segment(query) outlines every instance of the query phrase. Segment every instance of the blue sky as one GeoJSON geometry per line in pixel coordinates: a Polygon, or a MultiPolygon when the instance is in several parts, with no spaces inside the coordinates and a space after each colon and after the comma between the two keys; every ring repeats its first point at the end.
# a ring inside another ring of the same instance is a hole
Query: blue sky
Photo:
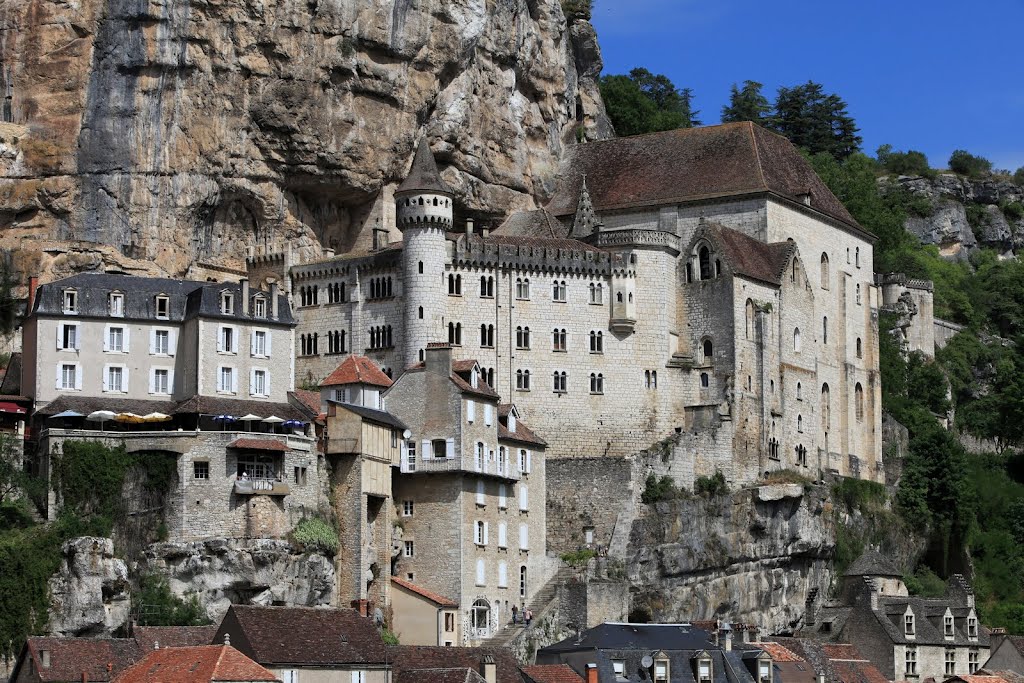
{"type": "Polygon", "coordinates": [[[997,168],[1015,169],[1024,165],[1024,0],[929,1],[911,0],[775,0],[766,3],[747,0],[595,0],[593,19],[603,51],[606,74],[625,73],[637,65],[668,76],[678,87],[691,87],[704,124],[717,123],[731,85],[748,79],[763,82],[765,94],[773,101],[777,88],[813,80],[845,99],[861,130],[864,151],[872,153],[885,142],[897,148],[925,151],[933,167],[944,167],[953,149],[962,148],[990,159],[997,168]]]}

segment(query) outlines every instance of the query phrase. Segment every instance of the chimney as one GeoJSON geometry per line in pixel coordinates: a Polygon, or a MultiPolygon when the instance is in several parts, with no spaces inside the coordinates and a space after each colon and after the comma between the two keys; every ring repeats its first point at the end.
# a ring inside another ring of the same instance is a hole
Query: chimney
{"type": "Polygon", "coordinates": [[[324,258],[333,258],[335,255],[335,250],[331,248],[325,248],[322,250],[324,258]]]}
{"type": "Polygon", "coordinates": [[[425,353],[425,362],[427,372],[439,375],[446,378],[451,376],[452,370],[452,350],[450,345],[446,343],[428,343],[425,353]]]}
{"type": "Polygon", "coordinates": [[[598,683],[598,671],[596,663],[588,663],[586,666],[586,674],[585,678],[587,683],[598,683]]]}
{"type": "Polygon", "coordinates": [[[86,672],[82,672],[81,675],[81,682],[84,683],[88,683],[88,676],[86,672]]]}
{"type": "Polygon", "coordinates": [[[825,676],[823,673],[817,675],[817,683],[825,683],[825,676]]]}
{"type": "Polygon", "coordinates": [[[483,238],[485,238],[489,237],[489,233],[490,231],[486,224],[482,226],[481,234],[483,238]]]}
{"type": "Polygon", "coordinates": [[[28,295],[26,311],[26,316],[31,314],[35,299],[38,286],[38,276],[30,276],[28,284],[28,295]]]}
{"type": "Polygon", "coordinates": [[[270,284],[271,312],[271,317],[276,320],[279,316],[278,285],[277,281],[270,284]]]}
{"type": "Polygon", "coordinates": [[[243,278],[240,280],[241,288],[241,309],[244,315],[249,315],[250,311],[249,300],[250,291],[248,278],[243,278]]]}
{"type": "Polygon", "coordinates": [[[465,226],[465,233],[467,237],[472,236],[474,229],[474,218],[467,218],[465,226]]]}
{"type": "Polygon", "coordinates": [[[388,243],[388,232],[386,228],[381,228],[378,223],[373,229],[373,251],[378,251],[386,247],[388,243]]]}
{"type": "Polygon", "coordinates": [[[227,632],[225,632],[223,642],[225,646],[230,646],[230,634],[227,632]]]}
{"type": "Polygon", "coordinates": [[[497,683],[496,670],[496,664],[493,656],[489,654],[483,656],[482,661],[482,675],[486,682],[487,683],[497,683]]]}
{"type": "Polygon", "coordinates": [[[733,639],[733,630],[729,623],[723,623],[721,628],[724,638],[724,650],[727,652],[732,651],[733,639]]]}
{"type": "Polygon", "coordinates": [[[990,652],[994,654],[996,650],[1007,637],[1007,632],[1005,628],[995,627],[990,630],[990,652]]]}

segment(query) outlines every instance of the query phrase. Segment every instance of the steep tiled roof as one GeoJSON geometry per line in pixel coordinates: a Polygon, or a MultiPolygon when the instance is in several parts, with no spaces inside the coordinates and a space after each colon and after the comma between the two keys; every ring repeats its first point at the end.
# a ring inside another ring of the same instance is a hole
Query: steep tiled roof
{"type": "Polygon", "coordinates": [[[532,211],[523,211],[512,213],[490,236],[495,237],[506,237],[510,236],[550,238],[565,238],[568,234],[568,229],[546,209],[541,209],[532,211]]]}
{"type": "Polygon", "coordinates": [[[946,598],[925,598],[913,596],[891,596],[881,595],[878,599],[878,610],[871,611],[892,642],[899,644],[909,643],[921,645],[937,645],[954,644],[959,646],[980,645],[988,647],[990,635],[986,629],[979,629],[977,639],[971,640],[966,632],[966,623],[964,619],[954,619],[954,635],[951,641],[945,637],[941,615],[945,613],[947,607],[952,608],[960,607],[946,598]],[[915,615],[915,632],[911,638],[905,634],[904,615],[909,607],[915,615]],[[937,618],[929,619],[929,615],[937,618]]]}
{"type": "Polygon", "coordinates": [[[100,409],[112,411],[116,413],[131,412],[141,415],[153,412],[172,413],[177,405],[171,401],[163,401],[122,399],[105,397],[61,396],[35,411],[37,415],[47,416],[70,410],[87,415],[92,412],[100,409]]]}
{"type": "Polygon", "coordinates": [[[180,647],[204,645],[208,645],[212,643],[217,630],[216,624],[208,626],[171,626],[165,627],[135,626],[132,631],[132,636],[139,645],[141,652],[148,652],[158,647],[180,647]]]}
{"type": "Polygon", "coordinates": [[[381,410],[330,400],[328,403],[341,409],[347,410],[369,420],[404,431],[408,427],[400,419],[388,412],[381,410]]]}
{"type": "Polygon", "coordinates": [[[427,589],[419,586],[395,576],[391,576],[391,582],[423,597],[442,607],[458,607],[459,603],[427,589]]]}
{"type": "Polygon", "coordinates": [[[280,681],[276,676],[229,645],[207,645],[201,646],[163,648],[149,652],[137,663],[127,669],[113,679],[115,683],[196,683],[270,681],[280,681]]]}
{"type": "Polygon", "coordinates": [[[287,452],[289,448],[286,443],[275,439],[245,438],[239,438],[228,444],[226,448],[231,448],[251,450],[265,450],[279,452],[287,452]]]}
{"type": "Polygon", "coordinates": [[[869,576],[900,577],[903,575],[896,568],[891,561],[873,549],[865,552],[852,563],[844,574],[846,576],[869,576]]]}
{"type": "Polygon", "coordinates": [[[395,194],[414,192],[427,192],[451,194],[451,190],[441,179],[435,160],[425,136],[420,139],[409,174],[397,188],[395,194]]]}
{"type": "Polygon", "coordinates": [[[390,387],[393,382],[372,360],[364,356],[351,355],[347,358],[325,379],[321,382],[320,387],[336,386],[359,383],[383,387],[390,387]]]}
{"type": "Polygon", "coordinates": [[[479,673],[467,668],[455,667],[457,668],[438,668],[406,670],[395,676],[395,683],[483,683],[484,679],[479,673]]]}
{"type": "Polygon", "coordinates": [[[39,674],[39,680],[46,682],[69,681],[80,681],[84,673],[91,682],[106,682],[142,657],[138,645],[134,639],[97,639],[75,638],[32,637],[27,640],[23,655],[12,675],[11,680],[17,680],[19,670],[27,665],[23,658],[32,657],[33,667],[39,674]],[[42,667],[42,651],[49,651],[50,663],[48,667],[42,667]]]}
{"type": "Polygon", "coordinates": [[[810,664],[817,673],[823,674],[830,683],[886,683],[886,677],[852,645],[828,643],[813,639],[785,637],[772,637],[771,641],[780,643],[795,654],[810,664]]]}
{"type": "Polygon", "coordinates": [[[583,174],[587,175],[587,183],[595,208],[601,212],[612,210],[767,192],[795,201],[802,195],[810,195],[812,208],[856,230],[862,230],[846,209],[817,176],[809,164],[788,140],[748,122],[675,130],[575,145],[570,151],[562,172],[562,182],[547,209],[557,217],[575,215],[583,174]]]}
{"type": "Polygon", "coordinates": [[[11,396],[21,394],[21,388],[22,352],[12,352],[6,368],[5,369],[2,383],[0,383],[0,394],[11,396]]]}
{"type": "Polygon", "coordinates": [[[512,432],[508,430],[506,421],[499,420],[498,431],[498,438],[502,440],[508,440],[515,441],[542,447],[547,445],[546,441],[540,437],[521,421],[516,419],[516,431],[512,432]]]}
{"type": "Polygon", "coordinates": [[[297,389],[288,393],[290,401],[300,409],[306,411],[308,418],[315,418],[320,414],[321,402],[321,396],[319,392],[302,389],[297,389]]]}
{"type": "Polygon", "coordinates": [[[595,252],[604,253],[604,250],[581,241],[565,237],[545,237],[510,235],[492,235],[482,240],[487,244],[506,245],[515,246],[595,252]]]}
{"type": "Polygon", "coordinates": [[[795,244],[791,242],[771,243],[761,242],[735,230],[716,224],[708,224],[706,231],[710,238],[722,251],[734,274],[741,275],[772,284],[779,284],[786,266],[795,248],[795,244]]]}
{"type": "Polygon", "coordinates": [[[566,664],[550,664],[548,665],[535,665],[522,667],[522,671],[529,678],[536,683],[583,683],[584,679],[580,676],[570,667],[566,664]]]}
{"type": "Polygon", "coordinates": [[[773,642],[754,642],[749,645],[764,650],[776,662],[780,662],[803,661],[803,659],[787,648],[779,643],[773,642]]]}
{"type": "Polygon", "coordinates": [[[232,644],[257,662],[269,666],[283,664],[324,665],[359,664],[384,664],[386,655],[385,647],[377,630],[371,620],[350,609],[329,609],[298,607],[265,607],[233,605],[218,629],[217,639],[221,639],[225,631],[231,632],[232,644]],[[240,640],[232,630],[236,622],[242,632],[240,640]]]}
{"type": "MultiPolygon", "coordinates": [[[[490,655],[494,659],[496,666],[496,683],[525,683],[517,661],[511,650],[501,647],[451,647],[429,646],[400,646],[388,646],[389,659],[392,663],[392,671],[396,680],[409,681],[408,672],[415,670],[460,668],[482,673],[483,656],[490,655]]],[[[412,681],[419,680],[413,677],[412,681]]]]}

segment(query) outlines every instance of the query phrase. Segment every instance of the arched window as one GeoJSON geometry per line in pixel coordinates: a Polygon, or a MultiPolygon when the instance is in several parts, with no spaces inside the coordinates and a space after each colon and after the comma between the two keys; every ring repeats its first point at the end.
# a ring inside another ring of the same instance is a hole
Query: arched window
{"type": "Polygon", "coordinates": [[[721,264],[719,259],[716,259],[715,262],[715,273],[714,273],[716,278],[720,276],[721,272],[721,264]]]}
{"type": "Polygon", "coordinates": [[[823,316],[822,331],[823,344],[828,344],[828,320],[827,316],[823,316]]]}
{"type": "Polygon", "coordinates": [[[647,389],[651,388],[651,380],[650,376],[651,374],[649,370],[645,370],[645,388],[648,388],[647,389]]]}
{"type": "Polygon", "coordinates": [[[692,267],[692,263],[688,261],[685,265],[685,280],[688,284],[693,281],[692,267]]]}
{"type": "Polygon", "coordinates": [[[863,358],[863,353],[862,342],[861,338],[856,338],[856,358],[863,358]]]}
{"type": "Polygon", "coordinates": [[[567,286],[565,280],[554,280],[552,287],[552,295],[553,301],[560,302],[565,302],[567,299],[567,286]]]}
{"type": "Polygon", "coordinates": [[[423,320],[424,316],[424,310],[422,306],[418,307],[418,318],[423,320]]]}
{"type": "Polygon", "coordinates": [[[861,298],[861,285],[856,283],[855,290],[855,296],[856,304],[860,306],[862,301],[861,298]]]}
{"type": "Polygon", "coordinates": [[[631,291],[628,295],[628,301],[629,303],[633,303],[633,294],[631,291]]]}
{"type": "Polygon", "coordinates": [[[603,374],[599,373],[591,373],[590,378],[590,393],[595,394],[603,394],[603,374]]]}
{"type": "Polygon", "coordinates": [[[797,418],[797,429],[798,433],[802,433],[803,431],[803,426],[802,415],[798,415],[797,418]]]}
{"type": "Polygon", "coordinates": [[[797,382],[796,389],[796,399],[798,400],[802,400],[802,384],[799,382],[797,382]]]}
{"type": "Polygon", "coordinates": [[[864,392],[861,384],[857,383],[855,387],[855,412],[857,422],[862,422],[864,418],[864,392]]]}
{"type": "Polygon", "coordinates": [[[700,380],[701,388],[708,389],[710,381],[709,373],[703,372],[700,376],[700,380]]]}
{"type": "Polygon", "coordinates": [[[705,339],[702,346],[703,356],[703,363],[706,365],[711,364],[713,360],[713,342],[709,339],[705,339]]]}
{"type": "Polygon", "coordinates": [[[859,247],[855,247],[855,266],[860,269],[860,251],[859,247]]]}
{"type": "Polygon", "coordinates": [[[826,383],[822,385],[821,398],[822,431],[827,434],[830,430],[831,413],[830,398],[830,390],[829,385],[826,383]]]}
{"type": "Polygon", "coordinates": [[[591,331],[589,335],[590,341],[590,353],[598,354],[603,353],[603,333],[600,331],[591,331]]]}
{"type": "Polygon", "coordinates": [[[418,263],[418,270],[419,274],[423,274],[424,272],[424,264],[421,260],[418,263]]]}
{"type": "Polygon", "coordinates": [[[821,258],[820,274],[821,284],[821,288],[827,290],[830,288],[830,276],[829,259],[826,253],[822,253],[821,258]]]}
{"type": "Polygon", "coordinates": [[[799,353],[801,350],[801,336],[799,328],[795,328],[793,335],[793,346],[794,352],[799,353]]]}
{"type": "Polygon", "coordinates": [[[751,339],[754,331],[754,306],[752,300],[748,299],[745,306],[745,336],[747,339],[751,339]]]}
{"type": "Polygon", "coordinates": [[[516,344],[518,349],[530,349],[530,331],[529,327],[517,327],[516,334],[516,344]]]}
{"type": "Polygon", "coordinates": [[[523,370],[517,370],[516,377],[517,387],[516,385],[517,390],[524,391],[530,391],[530,371],[527,369],[523,370]]]}
{"type": "Polygon", "coordinates": [[[698,252],[699,275],[701,280],[707,280],[712,278],[710,251],[707,246],[701,246],[698,252]]]}
{"type": "Polygon", "coordinates": [[[567,351],[567,333],[565,329],[554,328],[552,340],[553,342],[553,351],[567,351]]]}

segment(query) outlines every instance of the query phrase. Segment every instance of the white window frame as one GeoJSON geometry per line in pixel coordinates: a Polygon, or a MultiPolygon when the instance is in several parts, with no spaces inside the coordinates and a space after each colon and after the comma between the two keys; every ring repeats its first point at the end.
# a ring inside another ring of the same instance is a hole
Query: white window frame
{"type": "Polygon", "coordinates": [[[478,479],[476,483],[476,492],[475,501],[478,506],[486,506],[486,487],[483,479],[478,479]]]}
{"type": "Polygon", "coordinates": [[[220,313],[223,315],[233,315],[234,309],[234,297],[233,293],[227,291],[221,292],[220,303],[220,313]]]}
{"type": "Polygon", "coordinates": [[[152,328],[150,331],[150,355],[161,357],[170,357],[175,355],[176,331],[170,328],[152,328]],[[166,351],[159,350],[157,340],[161,334],[165,334],[167,341],[166,351]]]}
{"type": "Polygon", "coordinates": [[[69,288],[62,291],[62,313],[69,315],[77,315],[79,311],[79,302],[78,291],[73,288],[69,288]]]}
{"type": "Polygon", "coordinates": [[[267,318],[267,304],[266,299],[262,296],[255,296],[253,302],[253,317],[263,318],[267,318]]]}
{"type": "Polygon", "coordinates": [[[413,540],[405,540],[403,550],[403,556],[407,558],[414,557],[414,552],[415,552],[413,540]]]}
{"type": "Polygon", "coordinates": [[[474,541],[477,546],[486,547],[488,543],[488,527],[489,525],[487,521],[480,520],[476,520],[474,524],[474,541]]]}
{"type": "Polygon", "coordinates": [[[237,326],[231,325],[221,325],[218,327],[217,348],[217,352],[224,355],[237,355],[239,331],[237,326]],[[231,331],[230,348],[225,348],[225,343],[226,339],[225,332],[231,331]]]}
{"type": "Polygon", "coordinates": [[[499,562],[498,569],[498,588],[508,588],[508,567],[506,561],[503,560],[499,562]]]}
{"type": "Polygon", "coordinates": [[[522,551],[529,551],[529,526],[524,523],[520,524],[519,543],[519,549],[522,551]]]}
{"type": "Polygon", "coordinates": [[[81,347],[81,331],[79,323],[59,323],[56,328],[57,336],[57,350],[74,351],[78,351],[81,347]],[[68,347],[65,343],[66,329],[74,329],[74,344],[68,347]]]}
{"type": "Polygon", "coordinates": [[[105,353],[124,354],[129,353],[130,328],[121,324],[114,324],[104,326],[103,350],[105,353]],[[115,349],[112,343],[113,339],[112,336],[115,330],[120,330],[120,348],[115,349]]]}
{"type": "Polygon", "coordinates": [[[162,320],[166,320],[170,318],[170,298],[166,295],[161,294],[155,296],[154,303],[155,318],[162,320]],[[164,311],[161,313],[161,304],[163,304],[164,311]]]}
{"type": "Polygon", "coordinates": [[[104,365],[102,379],[102,391],[106,393],[123,394],[128,393],[129,382],[130,380],[129,369],[125,363],[110,363],[104,365]],[[111,371],[116,369],[120,371],[120,389],[112,389],[110,381],[112,377],[111,371]]]}
{"type": "Polygon", "coordinates": [[[237,394],[237,388],[238,374],[237,370],[234,366],[222,365],[218,365],[217,370],[216,385],[218,394],[233,395],[237,394]],[[226,390],[223,386],[223,374],[224,370],[230,371],[231,383],[231,388],[226,390]]]}
{"type": "Polygon", "coordinates": [[[498,540],[497,544],[499,549],[507,549],[508,545],[507,540],[507,526],[506,522],[499,522],[498,531],[498,540]]]}
{"type": "Polygon", "coordinates": [[[250,355],[255,358],[271,358],[271,333],[268,329],[259,328],[251,331],[250,340],[250,355]],[[258,341],[262,334],[263,348],[259,349],[258,341]]]}
{"type": "Polygon", "coordinates": [[[173,388],[173,369],[165,366],[152,366],[150,372],[149,393],[155,395],[171,395],[173,388]],[[156,377],[158,371],[167,372],[167,391],[163,392],[159,391],[157,386],[156,377]]]}
{"type": "Polygon", "coordinates": [[[500,483],[498,490],[498,509],[507,509],[507,485],[504,483],[500,483]]]}
{"type": "Polygon", "coordinates": [[[410,499],[407,499],[402,501],[402,517],[410,517],[414,516],[414,501],[410,499]]]}
{"type": "Polygon", "coordinates": [[[108,296],[108,312],[111,317],[124,317],[125,313],[125,297],[123,292],[111,292],[108,296]]]}
{"type": "Polygon", "coordinates": [[[249,392],[250,396],[259,397],[269,397],[271,389],[271,378],[269,369],[265,367],[253,367],[250,371],[250,381],[249,392]],[[257,392],[257,377],[258,373],[263,373],[263,392],[257,392]]]}
{"type": "Polygon", "coordinates": [[[81,391],[82,387],[82,369],[80,363],[76,362],[59,362],[56,366],[56,389],[59,391],[81,391]],[[73,368],[73,386],[69,387],[64,386],[64,368],[73,368]]]}
{"type": "Polygon", "coordinates": [[[529,512],[529,495],[528,486],[525,484],[520,484],[518,496],[520,512],[529,512]]]}

